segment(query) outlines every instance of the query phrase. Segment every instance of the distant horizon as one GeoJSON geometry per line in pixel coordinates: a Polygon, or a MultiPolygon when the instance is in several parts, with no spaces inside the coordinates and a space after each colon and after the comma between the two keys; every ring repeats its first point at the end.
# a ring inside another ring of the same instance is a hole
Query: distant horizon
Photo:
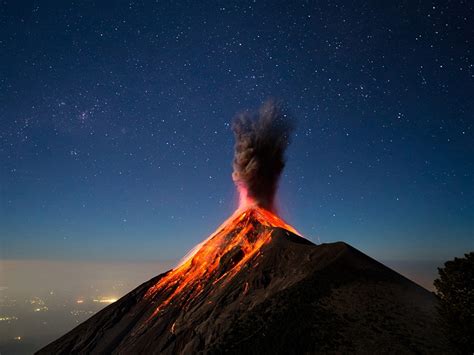
{"type": "MultiPolygon", "coordinates": [[[[12,291],[17,287],[12,280],[30,284],[32,280],[26,281],[29,275],[33,280],[37,279],[38,273],[46,274],[50,278],[55,278],[55,271],[59,265],[61,270],[56,273],[64,273],[65,270],[73,271],[75,266],[78,272],[85,268],[89,270],[99,270],[95,275],[94,279],[101,275],[107,275],[109,276],[101,276],[106,279],[114,278],[110,275],[120,275],[121,271],[128,284],[126,285],[134,286],[132,279],[137,280],[135,286],[139,286],[143,282],[164,272],[173,268],[179,262],[180,258],[166,260],[140,260],[134,261],[108,260],[104,261],[90,260],[72,260],[50,259],[46,260],[38,259],[0,259],[1,270],[0,271],[0,287],[4,287],[11,283],[14,284],[9,291],[12,291]]],[[[407,259],[403,260],[387,259],[380,259],[368,254],[367,255],[371,257],[430,291],[434,291],[433,281],[438,277],[438,268],[443,267],[445,262],[454,258],[443,260],[407,259]]],[[[52,288],[57,289],[66,285],[68,280],[57,281],[57,286],[52,288]]],[[[87,283],[90,281],[85,276],[80,283],[87,283]]],[[[53,286],[44,288],[47,290],[53,286]]],[[[461,257],[464,255],[460,255],[456,257],[461,257]]]]}
{"type": "MultiPolygon", "coordinates": [[[[62,335],[109,304],[120,298],[145,282],[174,267],[179,260],[157,261],[113,261],[59,260],[4,260],[0,261],[0,299],[3,311],[0,320],[12,319],[6,322],[0,322],[3,334],[0,338],[0,346],[3,350],[14,349],[23,349],[25,353],[35,351],[62,335]]],[[[400,261],[375,259],[383,264],[430,291],[434,292],[433,281],[437,276],[437,269],[446,261],[408,260],[400,261]]]]}
{"type": "MultiPolygon", "coordinates": [[[[6,353],[9,349],[26,353],[34,352],[70,330],[112,302],[123,296],[150,279],[172,268],[179,260],[172,260],[165,262],[151,261],[110,261],[100,262],[96,261],[52,260],[0,260],[0,299],[3,311],[0,320],[12,319],[6,322],[0,322],[3,334],[0,338],[0,346],[6,353]]],[[[432,283],[437,268],[443,262],[415,261],[404,261],[400,262],[377,260],[428,290],[433,291],[432,283]]]]}

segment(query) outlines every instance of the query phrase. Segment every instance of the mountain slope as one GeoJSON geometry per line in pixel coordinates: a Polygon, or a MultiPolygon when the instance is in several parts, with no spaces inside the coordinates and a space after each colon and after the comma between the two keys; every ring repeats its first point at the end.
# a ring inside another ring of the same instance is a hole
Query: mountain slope
{"type": "Polygon", "coordinates": [[[343,352],[440,353],[448,351],[435,322],[435,298],[431,293],[343,242],[316,245],[297,235],[295,230],[270,212],[257,208],[243,212],[239,211],[227,221],[186,260],[177,268],[148,281],[51,344],[42,349],[38,353],[163,353],[167,354],[203,352],[208,353],[312,353],[343,352]]]}

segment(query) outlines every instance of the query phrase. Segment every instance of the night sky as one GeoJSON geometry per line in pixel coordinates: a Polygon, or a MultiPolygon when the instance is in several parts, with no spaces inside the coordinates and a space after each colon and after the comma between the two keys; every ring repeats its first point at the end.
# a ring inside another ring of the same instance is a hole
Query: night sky
{"type": "Polygon", "coordinates": [[[280,99],[297,122],[280,185],[278,201],[280,214],[306,237],[316,243],[343,240],[377,259],[430,259],[445,260],[474,249],[474,20],[474,4],[470,1],[368,1],[364,2],[344,1],[177,1],[62,1],[1,1],[0,9],[0,219],[1,259],[120,260],[175,260],[208,235],[237,208],[237,195],[231,178],[234,139],[230,125],[235,114],[246,109],[255,109],[269,97],[280,99]]]}

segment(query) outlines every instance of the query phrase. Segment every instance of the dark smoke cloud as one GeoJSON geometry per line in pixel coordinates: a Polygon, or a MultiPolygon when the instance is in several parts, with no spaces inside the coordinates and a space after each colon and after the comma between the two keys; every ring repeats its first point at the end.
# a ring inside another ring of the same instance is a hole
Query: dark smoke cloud
{"type": "Polygon", "coordinates": [[[280,104],[270,99],[262,105],[257,112],[244,112],[235,117],[232,128],[236,139],[233,166],[233,172],[232,177],[242,194],[242,188],[247,191],[247,195],[260,206],[270,210],[274,210],[274,200],[280,175],[285,165],[284,153],[290,142],[290,136],[293,126],[280,104]]]}

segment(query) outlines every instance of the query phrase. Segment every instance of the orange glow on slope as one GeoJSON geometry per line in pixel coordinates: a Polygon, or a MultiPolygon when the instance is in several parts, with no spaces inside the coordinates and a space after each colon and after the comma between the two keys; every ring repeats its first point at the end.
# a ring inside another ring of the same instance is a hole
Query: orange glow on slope
{"type": "Polygon", "coordinates": [[[262,246],[270,241],[272,237],[272,230],[264,227],[280,227],[298,235],[297,231],[272,212],[256,206],[245,209],[240,208],[228,219],[207,239],[196,247],[180,264],[161,279],[147,291],[145,298],[157,296],[162,301],[151,317],[156,315],[165,309],[168,304],[179,301],[186,310],[186,304],[201,293],[212,281],[212,285],[227,283],[234,275],[238,273],[248,260],[259,253],[262,246]]]}

